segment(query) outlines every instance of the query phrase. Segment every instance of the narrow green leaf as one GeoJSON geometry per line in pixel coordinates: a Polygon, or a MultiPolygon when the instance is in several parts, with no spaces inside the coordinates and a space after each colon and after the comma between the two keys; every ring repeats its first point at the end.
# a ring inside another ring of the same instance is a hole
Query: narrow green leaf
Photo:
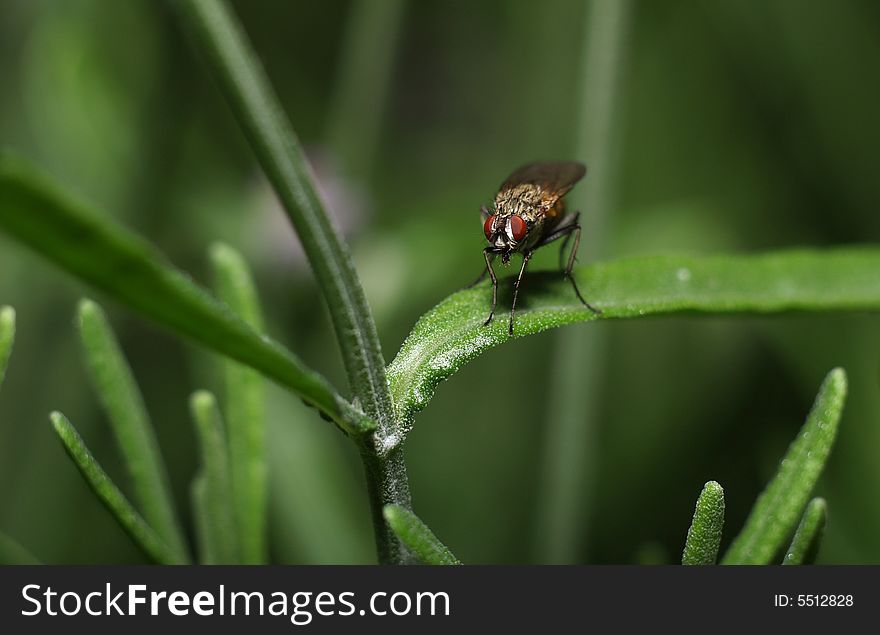
{"type": "Polygon", "coordinates": [[[402,507],[395,505],[386,505],[383,511],[385,519],[400,540],[423,564],[440,565],[456,565],[461,563],[450,551],[414,513],[402,507]]]}
{"type": "Polygon", "coordinates": [[[344,175],[365,179],[375,162],[380,138],[381,126],[393,73],[395,54],[404,12],[404,0],[357,0],[349,5],[339,59],[339,64],[327,120],[326,140],[342,167],[344,175]]]}
{"type": "Polygon", "coordinates": [[[307,160],[297,138],[243,29],[226,2],[215,0],[179,0],[175,4],[191,28],[238,121],[296,230],[328,305],[351,386],[368,416],[378,423],[381,436],[392,434],[395,423],[385,373],[385,366],[374,322],[345,244],[333,227],[321,201],[307,160]]]}
{"type": "Polygon", "coordinates": [[[826,523],[827,513],[827,505],[825,500],[821,498],[813,498],[808,505],[782,563],[784,565],[814,564],[826,523]]]}
{"type": "MultiPolygon", "coordinates": [[[[584,545],[590,545],[589,534],[597,484],[597,440],[603,406],[601,384],[606,364],[609,337],[604,328],[565,329],[556,334],[553,343],[553,361],[546,373],[548,389],[546,404],[540,491],[535,512],[538,560],[545,564],[568,564],[584,557],[584,545]]],[[[570,209],[585,210],[581,222],[588,228],[580,245],[580,253],[595,261],[607,250],[606,230],[614,209],[620,145],[621,95],[632,10],[630,0],[592,0],[585,3],[581,41],[581,65],[575,95],[575,121],[558,123],[573,130],[573,157],[589,166],[589,179],[568,195],[570,209]]]]}
{"type": "Polygon", "coordinates": [[[102,309],[91,300],[82,300],[79,306],[78,323],[83,351],[94,388],[107,415],[133,485],[134,499],[145,520],[178,555],[179,560],[188,560],[185,539],[175,510],[165,465],[137,383],[102,309]]]}
{"type": "MultiPolygon", "coordinates": [[[[267,465],[265,441],[265,400],[263,380],[258,373],[234,361],[227,361],[225,365],[226,385],[225,413],[232,491],[236,523],[239,532],[242,563],[260,564],[266,561],[267,465]]],[[[235,250],[226,245],[219,244],[212,247],[211,254],[215,278],[215,286],[218,297],[257,331],[263,331],[263,320],[256,289],[246,262],[235,250]]]]}
{"type": "Polygon", "coordinates": [[[383,357],[375,325],[346,245],[334,228],[319,197],[310,167],[298,140],[244,31],[227,2],[220,0],[179,0],[175,4],[190,27],[255,154],[297,232],[328,306],[349,382],[358,404],[376,425],[374,434],[360,437],[361,454],[364,458],[378,551],[382,561],[398,561],[405,556],[382,516],[383,504],[410,506],[410,493],[402,458],[392,450],[402,442],[401,430],[393,409],[383,357]]]}
{"type": "Polygon", "coordinates": [[[725,508],[724,493],[720,484],[715,481],[709,481],[705,485],[697,501],[692,523],[688,531],[686,542],[682,558],[682,565],[714,565],[717,560],[723,529],[725,508]]]}
{"type": "Polygon", "coordinates": [[[834,442],[848,387],[844,369],[836,368],[830,372],[823,383],[805,424],[782,460],[776,475],[757,500],[742,530],[732,544],[722,560],[722,564],[768,564],[790,536],[803,512],[810,495],[823,469],[834,442]]]}
{"type": "Polygon", "coordinates": [[[0,532],[0,565],[22,565],[43,564],[33,554],[14,539],[3,532],[0,532]]]}
{"type": "Polygon", "coordinates": [[[5,155],[0,158],[0,229],[73,275],[89,283],[130,308],[181,334],[186,335],[210,349],[249,365],[293,392],[334,420],[346,433],[353,434],[369,430],[372,424],[334,391],[326,379],[308,368],[294,355],[277,343],[255,331],[181,272],[173,267],[150,245],[135,235],[97,216],[73,201],[23,163],[5,155]]]}
{"type": "MultiPolygon", "coordinates": [[[[576,275],[580,289],[590,301],[604,311],[600,319],[582,306],[569,285],[557,272],[532,272],[523,280],[517,312],[515,336],[524,336],[575,322],[676,313],[766,313],[788,311],[880,310],[880,247],[855,247],[824,250],[792,250],[745,256],[665,256],[630,258],[577,268],[576,275]]],[[[439,382],[447,378],[485,350],[507,341],[507,320],[502,307],[509,306],[512,280],[499,281],[499,315],[488,327],[483,326],[491,300],[491,288],[487,283],[455,293],[420,318],[387,371],[399,418],[410,427],[415,413],[426,406],[439,382]]]]}
{"type": "Polygon", "coordinates": [[[16,315],[14,309],[9,306],[0,307],[0,386],[2,386],[8,362],[14,342],[15,334],[15,319],[16,315]]]}
{"type": "Polygon", "coordinates": [[[215,399],[209,392],[200,391],[193,394],[190,403],[201,449],[202,468],[193,485],[194,504],[200,536],[204,539],[201,555],[202,561],[207,564],[233,564],[241,562],[237,540],[236,521],[233,510],[234,504],[230,497],[231,485],[229,459],[224,432],[224,424],[215,399]]]}
{"type": "Polygon", "coordinates": [[[50,416],[50,420],[66,451],[96,495],[134,541],[151,559],[161,564],[185,564],[179,553],[164,542],[160,536],[149,526],[104,471],[88,450],[79,434],[68,420],[60,412],[53,412],[50,416]]]}

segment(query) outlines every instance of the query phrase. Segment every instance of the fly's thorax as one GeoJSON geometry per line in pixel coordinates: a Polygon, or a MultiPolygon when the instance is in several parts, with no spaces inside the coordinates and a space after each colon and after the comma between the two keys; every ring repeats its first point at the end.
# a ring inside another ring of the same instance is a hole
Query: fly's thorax
{"type": "Polygon", "coordinates": [[[498,215],[505,218],[514,215],[520,216],[525,222],[533,223],[547,212],[547,199],[542,189],[532,184],[522,184],[500,192],[496,195],[495,206],[498,215]]]}

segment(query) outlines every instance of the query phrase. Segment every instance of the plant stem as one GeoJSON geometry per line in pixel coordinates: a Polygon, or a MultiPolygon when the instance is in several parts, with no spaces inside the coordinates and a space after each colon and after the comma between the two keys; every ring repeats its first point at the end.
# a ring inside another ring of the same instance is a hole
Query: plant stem
{"type": "MultiPolygon", "coordinates": [[[[592,474],[595,470],[593,448],[595,444],[599,374],[605,354],[605,340],[600,323],[586,328],[570,329],[557,336],[549,404],[543,461],[543,481],[536,534],[539,561],[550,564],[572,563],[578,559],[580,546],[584,544],[588,510],[592,501],[592,474]]],[[[615,145],[615,126],[621,62],[628,28],[629,1],[594,0],[589,6],[584,35],[584,65],[582,73],[581,101],[578,113],[575,156],[586,162],[590,170],[587,181],[572,196],[575,208],[584,211],[584,251],[594,259],[601,253],[607,221],[612,205],[615,145]]],[[[583,291],[590,297],[589,287],[583,291]]]]}
{"type": "Polygon", "coordinates": [[[404,561],[402,545],[386,524],[381,512],[385,504],[396,504],[409,509],[410,501],[399,428],[394,412],[376,328],[346,245],[333,227],[321,201],[308,162],[296,136],[243,29],[226,2],[207,0],[180,0],[181,13],[189,24],[260,163],[296,230],[328,305],[350,384],[359,405],[378,426],[372,435],[358,435],[357,440],[365,465],[381,563],[404,561]]]}
{"type": "Polygon", "coordinates": [[[402,443],[381,454],[376,448],[366,445],[361,447],[361,455],[364,464],[375,534],[378,557],[380,564],[407,564],[415,562],[414,557],[400,541],[386,521],[383,512],[386,505],[395,505],[411,511],[411,501],[403,448],[402,443]]]}
{"type": "Polygon", "coordinates": [[[241,127],[296,230],[328,305],[350,384],[364,411],[387,433],[395,426],[392,404],[385,376],[385,366],[375,326],[345,243],[333,227],[320,199],[311,169],[298,140],[242,27],[226,2],[211,0],[181,0],[176,3],[192,30],[241,127]]]}
{"type": "Polygon", "coordinates": [[[404,0],[356,0],[349,9],[331,105],[325,138],[346,177],[366,181],[375,158],[394,64],[394,58],[404,11],[404,0]]]}

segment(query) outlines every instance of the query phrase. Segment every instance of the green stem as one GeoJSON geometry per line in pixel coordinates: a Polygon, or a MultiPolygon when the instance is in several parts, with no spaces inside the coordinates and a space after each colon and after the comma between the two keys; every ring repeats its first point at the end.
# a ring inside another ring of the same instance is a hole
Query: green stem
{"type": "MultiPolygon", "coordinates": [[[[600,373],[605,355],[604,328],[599,324],[586,328],[570,329],[557,335],[552,375],[543,460],[542,491],[537,518],[538,557],[543,563],[560,564],[576,561],[585,538],[588,511],[591,505],[595,464],[594,448],[597,422],[600,373]]],[[[601,254],[607,220],[611,213],[614,170],[615,139],[620,70],[628,30],[629,2],[624,0],[610,2],[595,0],[589,4],[584,35],[584,59],[577,127],[575,156],[588,164],[588,178],[572,196],[575,208],[583,211],[581,222],[585,227],[582,251],[594,259],[601,254]]],[[[590,288],[583,290],[590,297],[590,288]]]]}
{"type": "Polygon", "coordinates": [[[379,548],[380,562],[399,561],[403,548],[382,517],[383,504],[393,503],[409,508],[409,488],[402,454],[400,429],[394,413],[376,328],[346,245],[333,227],[321,201],[306,158],[297,138],[243,29],[226,2],[210,0],[180,0],[181,13],[189,24],[259,161],[296,230],[328,305],[350,384],[361,408],[377,425],[376,432],[358,439],[365,465],[379,548]]]}
{"type": "Polygon", "coordinates": [[[243,29],[226,2],[215,0],[182,0],[177,3],[191,28],[258,159],[296,230],[327,302],[351,386],[366,414],[379,424],[381,432],[391,432],[395,424],[377,332],[346,246],[333,227],[321,201],[309,165],[298,140],[243,29]]]}
{"type": "Polygon", "coordinates": [[[356,0],[349,10],[334,95],[331,104],[326,136],[327,143],[340,162],[344,176],[365,180],[374,162],[393,68],[394,55],[404,11],[404,0],[356,0]]]}
{"type": "Polygon", "coordinates": [[[408,510],[412,508],[404,454],[403,445],[396,445],[386,453],[380,453],[376,447],[362,446],[361,454],[364,465],[374,527],[378,557],[380,564],[406,564],[414,562],[413,556],[402,544],[386,521],[383,512],[386,505],[395,505],[408,510]]]}

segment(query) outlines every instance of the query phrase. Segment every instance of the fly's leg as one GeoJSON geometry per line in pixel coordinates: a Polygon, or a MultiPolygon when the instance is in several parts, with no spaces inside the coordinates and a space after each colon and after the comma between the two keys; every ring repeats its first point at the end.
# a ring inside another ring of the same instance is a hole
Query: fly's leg
{"type": "MultiPolygon", "coordinates": [[[[491,248],[484,249],[484,254],[486,262],[486,270],[489,274],[492,282],[492,307],[489,315],[484,324],[485,327],[491,322],[494,316],[497,300],[497,279],[492,266],[492,260],[495,254],[490,251],[491,248]]],[[[479,278],[482,279],[483,275],[479,278]]]]}
{"type": "Polygon", "coordinates": [[[596,315],[601,315],[602,311],[589,304],[581,294],[572,273],[579,245],[581,233],[581,227],[578,221],[580,212],[576,212],[562,219],[560,226],[542,240],[536,248],[547,244],[560,238],[564,238],[560,251],[560,269],[564,258],[564,252],[569,242],[573,237],[574,243],[569,255],[568,262],[563,271],[564,276],[569,280],[579,300],[596,315]]]}
{"type": "Polygon", "coordinates": [[[530,251],[523,254],[523,260],[520,271],[514,286],[514,292],[512,302],[510,319],[508,332],[511,337],[513,335],[515,312],[519,287],[527,265],[531,257],[533,252],[530,251]]]}
{"type": "Polygon", "coordinates": [[[597,315],[601,315],[602,311],[595,308],[586,301],[579,290],[575,279],[572,273],[580,240],[581,232],[580,224],[576,224],[572,226],[563,246],[568,242],[568,238],[573,234],[574,238],[573,248],[570,253],[568,263],[564,273],[565,277],[570,281],[575,292],[580,301],[591,311],[597,315]]]}
{"type": "MultiPolygon", "coordinates": [[[[465,289],[469,289],[475,286],[480,283],[491,270],[491,265],[489,265],[482,270],[480,274],[475,281],[463,288],[465,289]]],[[[496,254],[493,252],[488,252],[487,255],[487,260],[493,260],[496,254]]]]}

